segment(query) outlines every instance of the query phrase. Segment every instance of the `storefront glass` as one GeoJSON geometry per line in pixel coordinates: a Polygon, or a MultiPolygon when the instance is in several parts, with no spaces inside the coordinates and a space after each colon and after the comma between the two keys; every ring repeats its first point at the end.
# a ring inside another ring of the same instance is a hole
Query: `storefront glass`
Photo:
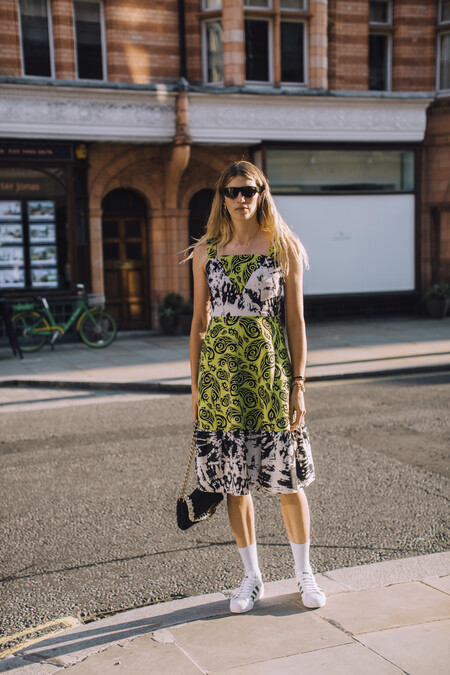
{"type": "Polygon", "coordinates": [[[266,163],[267,173],[272,189],[279,194],[295,194],[383,192],[387,193],[414,192],[414,152],[401,150],[328,150],[314,149],[308,150],[286,149],[266,149],[266,163]]]}
{"type": "Polygon", "coordinates": [[[10,289],[37,288],[59,288],[62,282],[66,255],[66,239],[67,203],[66,191],[60,181],[55,177],[41,171],[17,167],[1,167],[0,172],[0,288],[10,289]]]}

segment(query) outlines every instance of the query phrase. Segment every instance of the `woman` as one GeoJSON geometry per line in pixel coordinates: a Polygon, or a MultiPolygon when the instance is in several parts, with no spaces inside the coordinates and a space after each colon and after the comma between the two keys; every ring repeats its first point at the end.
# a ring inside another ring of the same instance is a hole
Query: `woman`
{"type": "Polygon", "coordinates": [[[306,355],[306,339],[303,313],[302,282],[303,264],[307,264],[307,256],[299,240],[286,225],[277,211],[266,178],[257,167],[245,160],[230,165],[219,179],[205,235],[193,249],[194,309],[190,341],[193,419],[197,422],[197,471],[200,490],[226,493],[229,521],[246,572],[238,593],[230,600],[230,610],[235,613],[248,612],[264,593],[256,546],[253,505],[250,487],[280,494],[282,515],[293,553],[296,577],[304,606],[321,607],[327,600],[316,582],[309,563],[309,510],[303,488],[315,479],[306,428],[302,425],[305,414],[304,391],[306,355]],[[282,287],[284,287],[286,324],[290,356],[286,348],[280,317],[282,287]]]}

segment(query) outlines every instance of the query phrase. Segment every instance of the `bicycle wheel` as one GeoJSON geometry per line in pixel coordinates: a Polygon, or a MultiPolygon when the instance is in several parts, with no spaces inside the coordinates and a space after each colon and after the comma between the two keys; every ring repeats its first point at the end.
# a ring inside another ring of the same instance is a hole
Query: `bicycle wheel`
{"type": "Polygon", "coordinates": [[[89,346],[93,348],[102,348],[110,345],[115,338],[117,333],[116,323],[113,317],[107,312],[101,309],[95,309],[87,312],[81,321],[79,330],[82,340],[89,346]]]}
{"type": "Polygon", "coordinates": [[[47,321],[42,315],[37,312],[31,311],[24,311],[13,316],[11,320],[16,337],[20,347],[23,352],[33,352],[42,348],[48,336],[38,332],[34,333],[32,331],[37,330],[48,329],[49,325],[47,321]]]}

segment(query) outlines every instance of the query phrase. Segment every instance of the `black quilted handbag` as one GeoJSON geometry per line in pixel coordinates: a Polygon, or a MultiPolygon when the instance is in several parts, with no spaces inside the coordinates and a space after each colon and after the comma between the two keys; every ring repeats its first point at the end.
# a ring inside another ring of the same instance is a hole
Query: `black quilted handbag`
{"type": "Polygon", "coordinates": [[[197,424],[195,424],[191,444],[190,454],[184,481],[179,495],[177,501],[177,506],[176,510],[178,527],[182,530],[186,530],[197,523],[207,519],[213,515],[217,507],[223,499],[223,494],[217,493],[204,492],[197,488],[189,494],[186,494],[187,485],[191,466],[195,453],[196,436],[197,424]]]}

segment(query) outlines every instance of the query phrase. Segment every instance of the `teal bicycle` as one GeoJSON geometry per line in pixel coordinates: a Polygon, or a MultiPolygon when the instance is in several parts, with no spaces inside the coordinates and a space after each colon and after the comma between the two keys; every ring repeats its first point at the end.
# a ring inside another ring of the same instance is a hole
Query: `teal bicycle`
{"type": "MultiPolygon", "coordinates": [[[[18,312],[13,315],[11,322],[20,347],[23,352],[34,352],[42,348],[49,337],[52,350],[57,339],[66,333],[76,321],[76,329],[84,343],[93,348],[104,348],[111,344],[117,335],[117,327],[114,318],[106,311],[100,307],[89,307],[90,297],[86,296],[84,284],[78,284],[77,287],[80,298],[73,312],[67,321],[62,324],[56,324],[48,302],[45,297],[37,296],[34,300],[42,305],[37,307],[35,303],[25,303],[13,305],[13,311],[18,312]]],[[[91,294],[94,299],[95,294],[91,294]]]]}

